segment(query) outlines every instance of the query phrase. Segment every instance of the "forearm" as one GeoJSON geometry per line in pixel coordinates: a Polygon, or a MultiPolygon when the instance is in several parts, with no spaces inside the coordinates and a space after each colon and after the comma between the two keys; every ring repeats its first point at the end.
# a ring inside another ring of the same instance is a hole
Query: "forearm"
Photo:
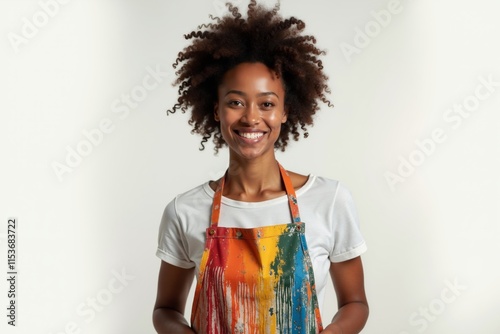
{"type": "Polygon", "coordinates": [[[158,334],[170,334],[174,333],[185,334],[191,334],[196,333],[190,328],[189,324],[182,314],[175,310],[166,308],[156,308],[153,313],[153,323],[156,330],[158,334]]]}
{"type": "Polygon", "coordinates": [[[353,302],[345,305],[340,308],[334,317],[331,324],[327,325],[322,333],[327,334],[355,334],[359,333],[365,325],[368,318],[369,311],[368,304],[361,302],[353,302]]]}

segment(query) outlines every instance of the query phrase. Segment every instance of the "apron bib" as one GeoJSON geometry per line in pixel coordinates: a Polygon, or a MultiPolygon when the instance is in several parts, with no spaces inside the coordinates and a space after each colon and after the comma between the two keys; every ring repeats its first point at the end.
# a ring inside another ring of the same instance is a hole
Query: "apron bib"
{"type": "Polygon", "coordinates": [[[323,331],[315,288],[313,270],[307,247],[305,236],[305,225],[300,219],[296,196],[289,176],[282,166],[278,164],[286,190],[292,219],[292,223],[254,228],[236,228],[218,227],[222,195],[225,176],[221,179],[215,193],[212,208],[211,225],[206,231],[206,242],[200,265],[191,316],[191,327],[199,334],[232,334],[236,333],[255,334],[315,334],[323,331]]]}

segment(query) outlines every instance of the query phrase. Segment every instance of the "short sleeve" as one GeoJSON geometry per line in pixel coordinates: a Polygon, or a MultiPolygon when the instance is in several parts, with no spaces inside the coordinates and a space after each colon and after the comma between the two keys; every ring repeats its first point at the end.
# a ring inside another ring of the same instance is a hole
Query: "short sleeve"
{"type": "Polygon", "coordinates": [[[340,183],[339,183],[334,201],[333,210],[332,228],[334,236],[334,244],[330,254],[330,262],[340,262],[352,259],[364,253],[367,249],[365,241],[361,233],[355,205],[350,191],[340,183]]]}
{"type": "Polygon", "coordinates": [[[186,269],[195,267],[195,263],[191,261],[189,257],[188,246],[182,226],[181,222],[176,212],[176,198],[169,203],[164,210],[159,229],[158,238],[158,247],[155,255],[167,263],[186,269]]]}

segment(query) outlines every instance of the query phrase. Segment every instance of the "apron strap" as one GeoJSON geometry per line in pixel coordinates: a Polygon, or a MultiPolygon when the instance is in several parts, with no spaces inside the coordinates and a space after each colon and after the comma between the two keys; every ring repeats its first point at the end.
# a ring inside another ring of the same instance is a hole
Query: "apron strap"
{"type": "MultiPolygon", "coordinates": [[[[299,210],[297,202],[297,198],[290,178],[286,170],[278,163],[280,174],[284,184],[288,200],[290,211],[291,216],[294,223],[301,222],[300,217],[299,210]]],[[[211,227],[217,227],[220,215],[220,211],[222,199],[222,194],[226,177],[227,177],[227,170],[224,175],[220,180],[216,189],[214,196],[212,208],[211,219],[211,227]]]]}
{"type": "Polygon", "coordinates": [[[278,163],[285,188],[287,195],[291,215],[293,223],[297,223],[301,221],[299,211],[297,199],[293,185],[291,179],[286,171],[281,164],[278,163]]]}

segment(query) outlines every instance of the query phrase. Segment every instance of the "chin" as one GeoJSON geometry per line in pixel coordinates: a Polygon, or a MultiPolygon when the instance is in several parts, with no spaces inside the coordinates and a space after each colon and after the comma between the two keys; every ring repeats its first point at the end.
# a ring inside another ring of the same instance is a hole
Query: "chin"
{"type": "Polygon", "coordinates": [[[264,156],[268,153],[269,155],[268,150],[262,149],[252,148],[254,149],[243,149],[233,150],[234,155],[246,160],[250,160],[258,158],[264,156]]]}

